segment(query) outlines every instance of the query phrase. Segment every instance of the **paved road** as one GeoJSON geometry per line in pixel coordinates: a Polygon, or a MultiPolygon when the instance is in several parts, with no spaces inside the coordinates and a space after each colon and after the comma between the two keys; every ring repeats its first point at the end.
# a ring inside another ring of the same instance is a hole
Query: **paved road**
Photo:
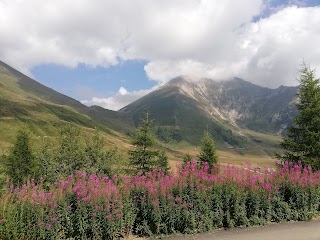
{"type": "Polygon", "coordinates": [[[272,224],[267,226],[246,228],[239,229],[223,230],[201,234],[191,235],[177,236],[166,238],[166,240],[231,240],[320,240],[320,221],[314,221],[316,220],[308,222],[293,222],[278,224],[272,224]]]}

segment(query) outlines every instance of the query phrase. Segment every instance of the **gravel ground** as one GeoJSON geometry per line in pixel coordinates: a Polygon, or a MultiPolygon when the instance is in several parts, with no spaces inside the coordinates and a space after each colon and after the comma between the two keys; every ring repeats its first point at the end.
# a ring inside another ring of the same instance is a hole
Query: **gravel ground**
{"type": "Polygon", "coordinates": [[[266,226],[245,228],[240,228],[228,230],[221,230],[212,232],[190,235],[173,236],[163,239],[170,240],[234,240],[320,240],[320,220],[312,220],[314,221],[302,222],[293,222],[277,224],[271,224],[266,226]]]}

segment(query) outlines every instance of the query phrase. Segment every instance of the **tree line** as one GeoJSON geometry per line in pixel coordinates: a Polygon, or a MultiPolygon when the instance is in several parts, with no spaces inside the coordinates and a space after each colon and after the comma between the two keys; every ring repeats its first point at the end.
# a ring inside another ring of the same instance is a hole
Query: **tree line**
{"type": "MultiPolygon", "coordinates": [[[[56,146],[46,139],[42,145],[36,153],[32,150],[30,142],[30,134],[24,129],[18,131],[13,145],[8,154],[1,157],[1,162],[5,173],[11,180],[15,184],[20,184],[28,178],[38,178],[42,176],[49,182],[53,182],[62,176],[67,176],[71,174],[76,170],[84,170],[90,173],[110,175],[116,173],[120,173],[123,169],[125,173],[138,174],[144,174],[154,169],[161,169],[167,174],[169,170],[168,157],[165,150],[157,148],[157,142],[155,138],[154,131],[153,122],[150,118],[148,113],[146,113],[138,129],[137,133],[132,139],[133,148],[128,151],[129,164],[125,163],[123,155],[115,148],[105,149],[105,141],[98,130],[84,143],[81,139],[80,129],[69,124],[59,129],[59,138],[56,146]]],[[[310,166],[314,170],[320,170],[320,93],[319,78],[316,78],[315,71],[305,64],[303,64],[300,70],[300,84],[296,106],[299,113],[293,120],[293,125],[287,128],[287,133],[280,145],[284,150],[284,154],[277,154],[277,158],[281,159],[283,162],[288,161],[297,163],[301,162],[302,166],[310,166]]],[[[218,162],[218,158],[214,141],[209,132],[205,130],[200,146],[200,151],[198,157],[199,164],[207,162],[211,165],[218,162]]],[[[184,157],[184,164],[193,158],[187,154],[184,157]]]]}
{"type": "Polygon", "coordinates": [[[30,133],[24,128],[17,131],[15,142],[9,152],[1,157],[1,161],[4,172],[14,184],[19,185],[29,178],[39,179],[40,177],[44,178],[46,182],[53,182],[62,177],[68,176],[76,170],[85,169],[88,173],[105,174],[110,175],[112,171],[112,165],[121,162],[122,156],[116,148],[105,149],[105,140],[97,129],[92,136],[87,138],[85,142],[82,141],[80,129],[72,125],[68,124],[59,129],[58,145],[44,138],[42,144],[36,152],[32,148],[30,133]]]}
{"type": "MultiPolygon", "coordinates": [[[[105,148],[106,143],[100,132],[97,129],[91,137],[87,137],[84,143],[80,129],[70,124],[63,126],[59,130],[58,144],[54,144],[44,137],[43,143],[36,152],[32,148],[30,133],[24,128],[17,131],[15,141],[9,152],[1,157],[1,162],[5,173],[15,185],[20,185],[27,179],[33,178],[38,179],[43,178],[48,185],[62,177],[65,177],[73,173],[77,170],[85,170],[89,175],[90,173],[106,175],[121,174],[145,174],[150,171],[156,169],[162,169],[166,175],[170,169],[168,161],[168,157],[164,148],[159,150],[155,136],[153,122],[150,118],[148,113],[142,118],[142,122],[138,129],[137,134],[132,138],[131,142],[133,146],[128,152],[128,163],[125,159],[126,157],[116,148],[105,148]]],[[[217,158],[216,151],[213,139],[208,132],[205,132],[201,144],[201,148],[199,156],[199,162],[217,163],[217,158]]]]}

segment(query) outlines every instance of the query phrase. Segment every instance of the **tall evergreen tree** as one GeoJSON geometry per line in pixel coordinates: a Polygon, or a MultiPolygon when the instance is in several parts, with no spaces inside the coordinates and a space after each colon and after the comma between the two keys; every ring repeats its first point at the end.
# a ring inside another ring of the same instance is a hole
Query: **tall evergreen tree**
{"type": "Polygon", "coordinates": [[[138,129],[138,134],[135,135],[132,141],[133,146],[134,145],[135,149],[128,152],[130,161],[130,164],[134,169],[136,173],[140,171],[144,174],[149,171],[153,169],[156,163],[156,158],[158,155],[158,151],[152,149],[155,144],[155,139],[153,133],[153,129],[152,127],[153,121],[149,119],[149,115],[147,112],[142,120],[142,125],[138,129]]]}
{"type": "Polygon", "coordinates": [[[279,157],[283,160],[296,162],[301,161],[304,166],[310,165],[314,170],[320,169],[320,92],[319,79],[316,78],[314,70],[304,64],[303,64],[300,70],[300,84],[298,96],[298,100],[296,104],[299,113],[293,120],[293,125],[288,128],[288,133],[281,143],[281,146],[285,149],[285,153],[279,157]]]}
{"type": "Polygon", "coordinates": [[[35,158],[30,145],[30,137],[28,132],[24,129],[18,130],[14,144],[10,151],[8,156],[4,156],[3,162],[5,169],[6,174],[7,174],[13,183],[17,185],[21,185],[27,178],[33,177],[36,167],[35,158]]]}
{"type": "Polygon", "coordinates": [[[134,170],[135,174],[140,171],[144,174],[149,171],[156,168],[160,168],[166,171],[168,170],[168,164],[167,157],[164,152],[165,151],[161,152],[157,150],[154,150],[155,144],[154,130],[152,126],[153,125],[153,121],[149,119],[149,114],[145,112],[145,118],[142,119],[142,125],[138,129],[138,134],[133,137],[132,143],[136,149],[128,151],[130,161],[130,165],[134,170]]]}
{"type": "Polygon", "coordinates": [[[208,164],[211,165],[217,163],[218,159],[216,152],[215,144],[213,139],[208,131],[205,131],[201,141],[200,152],[199,157],[198,155],[200,163],[206,162],[210,163],[208,164]]]}

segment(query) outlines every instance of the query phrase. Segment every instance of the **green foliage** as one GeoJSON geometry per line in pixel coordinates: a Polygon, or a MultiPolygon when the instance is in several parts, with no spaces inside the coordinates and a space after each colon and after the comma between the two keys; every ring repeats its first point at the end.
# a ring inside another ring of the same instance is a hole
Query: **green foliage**
{"type": "Polygon", "coordinates": [[[44,179],[46,183],[51,183],[58,179],[59,176],[56,173],[56,171],[58,163],[55,161],[53,152],[55,150],[46,137],[43,141],[42,145],[36,154],[36,158],[38,165],[38,170],[36,179],[37,179],[41,176],[44,179]]]}
{"type": "Polygon", "coordinates": [[[185,167],[188,162],[191,163],[192,161],[192,156],[188,153],[184,155],[183,158],[183,165],[181,166],[185,167]]]}
{"type": "Polygon", "coordinates": [[[168,162],[168,157],[165,152],[165,150],[160,150],[162,151],[159,151],[158,160],[157,162],[157,166],[158,168],[163,170],[165,174],[169,174],[168,173],[170,169],[168,162]]]}
{"type": "Polygon", "coordinates": [[[213,173],[208,172],[207,163],[200,167],[195,162],[176,172],[165,177],[161,171],[148,172],[145,176],[121,177],[109,178],[93,174],[88,176],[86,172],[79,171],[50,185],[47,190],[43,190],[42,185],[29,181],[21,188],[11,189],[3,193],[0,199],[0,239],[118,239],[130,233],[146,236],[165,235],[179,233],[196,233],[216,229],[262,225],[274,222],[295,221],[302,221],[309,220],[320,213],[320,184],[319,175],[297,165],[293,165],[285,171],[282,169],[272,174],[262,173],[258,176],[249,171],[241,171],[234,167],[219,169],[213,173]],[[258,180],[261,175],[263,179],[258,180]]]}
{"type": "Polygon", "coordinates": [[[110,162],[113,157],[115,156],[116,152],[117,151],[113,150],[107,151],[104,147],[105,145],[105,141],[98,130],[96,129],[94,134],[91,139],[89,139],[86,143],[84,157],[85,155],[85,169],[90,173],[97,173],[106,174],[110,176],[111,174],[110,162]]]}
{"type": "Polygon", "coordinates": [[[278,156],[284,161],[292,161],[296,162],[301,161],[304,166],[310,165],[314,170],[320,169],[320,92],[319,79],[316,78],[314,70],[304,64],[300,70],[301,75],[300,76],[299,98],[296,106],[299,112],[298,116],[293,119],[293,126],[288,127],[288,134],[281,143],[281,146],[285,149],[285,153],[281,156],[278,156]]]}
{"type": "Polygon", "coordinates": [[[169,169],[167,165],[168,161],[166,156],[164,152],[159,152],[158,150],[154,150],[155,144],[154,130],[152,126],[153,125],[153,121],[149,119],[149,115],[147,112],[142,120],[142,125],[137,129],[139,130],[138,134],[133,137],[132,143],[135,147],[135,149],[128,152],[130,161],[130,165],[133,169],[134,173],[142,172],[144,174],[155,168],[160,168],[166,171],[169,169]]]}
{"type": "Polygon", "coordinates": [[[216,152],[215,144],[213,139],[208,131],[206,131],[203,136],[201,142],[199,158],[200,163],[207,162],[211,165],[215,163],[217,163],[218,159],[216,152]]]}
{"type": "Polygon", "coordinates": [[[14,184],[21,185],[26,179],[34,176],[36,167],[35,157],[32,151],[30,144],[30,137],[28,132],[24,129],[18,131],[16,137],[14,145],[10,150],[9,155],[3,157],[4,171],[14,184]]]}
{"type": "Polygon", "coordinates": [[[67,124],[60,129],[59,144],[55,158],[55,160],[59,165],[57,171],[58,173],[66,176],[72,173],[76,170],[82,169],[85,165],[84,160],[84,148],[81,143],[80,132],[79,128],[77,128],[69,124],[67,124]]]}
{"type": "Polygon", "coordinates": [[[166,143],[170,143],[179,142],[182,140],[181,134],[179,128],[172,126],[157,126],[156,129],[156,134],[158,138],[162,141],[166,143]]]}

